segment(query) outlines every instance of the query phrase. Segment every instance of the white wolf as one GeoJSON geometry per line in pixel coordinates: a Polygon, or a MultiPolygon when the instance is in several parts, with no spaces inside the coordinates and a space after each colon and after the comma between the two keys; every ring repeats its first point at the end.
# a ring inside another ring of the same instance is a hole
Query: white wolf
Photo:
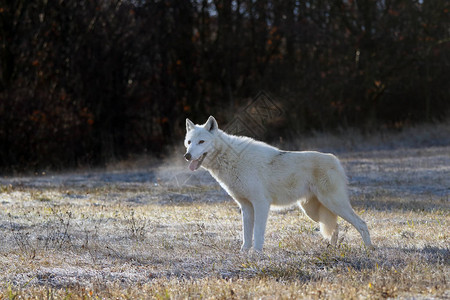
{"type": "Polygon", "coordinates": [[[320,224],[320,231],[325,238],[330,239],[332,244],[336,244],[338,233],[337,216],[341,217],[350,223],[359,231],[366,246],[372,248],[369,232],[365,222],[356,215],[350,204],[347,189],[347,180],[344,170],[339,161],[334,155],[311,151],[299,152],[283,151],[262,142],[256,141],[250,138],[230,135],[220,130],[214,117],[210,116],[205,125],[196,125],[186,118],[186,126],[187,132],[184,143],[187,151],[184,156],[186,160],[190,161],[189,167],[193,172],[201,166],[206,169],[241,207],[243,224],[243,242],[241,250],[247,250],[252,247],[253,237],[254,241],[253,248],[260,252],[263,247],[265,230],[268,216],[271,205],[278,206],[293,205],[296,201],[309,218],[320,224]]]}

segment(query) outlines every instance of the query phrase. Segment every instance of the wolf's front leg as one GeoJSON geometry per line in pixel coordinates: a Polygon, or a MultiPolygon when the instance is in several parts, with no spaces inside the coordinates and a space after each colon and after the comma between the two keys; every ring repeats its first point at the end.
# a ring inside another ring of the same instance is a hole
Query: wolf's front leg
{"type": "Polygon", "coordinates": [[[258,202],[255,202],[254,209],[255,218],[254,233],[254,249],[257,251],[262,251],[263,246],[264,242],[264,238],[267,221],[270,208],[270,204],[268,202],[259,200],[258,202]]]}
{"type": "Polygon", "coordinates": [[[241,251],[246,251],[250,249],[252,245],[252,241],[254,224],[254,210],[252,204],[247,200],[242,200],[244,201],[239,201],[242,213],[243,231],[243,245],[242,243],[241,251]]]}

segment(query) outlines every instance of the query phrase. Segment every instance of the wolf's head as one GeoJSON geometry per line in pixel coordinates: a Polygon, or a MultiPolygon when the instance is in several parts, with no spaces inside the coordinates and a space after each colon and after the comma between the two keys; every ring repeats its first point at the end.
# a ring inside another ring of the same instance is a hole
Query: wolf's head
{"type": "Polygon", "coordinates": [[[184,156],[187,161],[190,161],[189,167],[191,171],[197,170],[201,165],[206,156],[213,150],[214,146],[214,138],[218,131],[218,126],[217,122],[214,117],[210,116],[207,121],[204,125],[196,125],[188,119],[186,119],[186,131],[187,131],[185,139],[184,144],[187,150],[184,156]]]}

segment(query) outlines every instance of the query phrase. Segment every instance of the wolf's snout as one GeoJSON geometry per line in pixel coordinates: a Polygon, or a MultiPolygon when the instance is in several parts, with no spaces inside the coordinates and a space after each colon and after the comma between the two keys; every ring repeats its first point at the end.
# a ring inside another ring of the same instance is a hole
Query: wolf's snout
{"type": "Polygon", "coordinates": [[[186,153],[184,156],[185,159],[187,160],[191,160],[192,157],[190,153],[186,153]]]}

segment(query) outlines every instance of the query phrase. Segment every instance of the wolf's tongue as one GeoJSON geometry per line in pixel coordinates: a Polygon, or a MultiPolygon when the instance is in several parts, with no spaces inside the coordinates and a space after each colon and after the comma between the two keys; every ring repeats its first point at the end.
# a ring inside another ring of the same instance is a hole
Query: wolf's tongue
{"type": "Polygon", "coordinates": [[[189,165],[189,169],[192,171],[195,171],[198,167],[199,159],[195,160],[192,160],[189,165]]]}

